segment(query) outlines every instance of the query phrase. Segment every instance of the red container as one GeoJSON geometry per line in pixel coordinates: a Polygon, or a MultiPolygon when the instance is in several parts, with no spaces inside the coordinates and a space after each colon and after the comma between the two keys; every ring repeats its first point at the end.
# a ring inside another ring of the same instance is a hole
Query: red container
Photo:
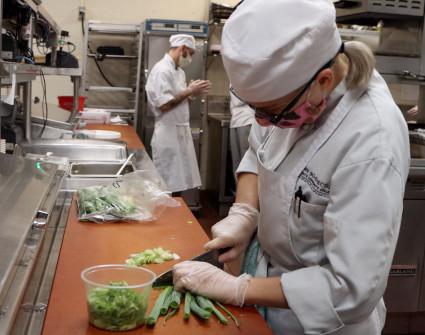
{"type": "MultiPolygon", "coordinates": [[[[67,110],[72,111],[73,109],[73,96],[58,96],[59,106],[60,107],[67,110]]],[[[78,103],[78,111],[83,111],[84,105],[84,104],[86,97],[82,96],[79,96],[78,103]]]]}

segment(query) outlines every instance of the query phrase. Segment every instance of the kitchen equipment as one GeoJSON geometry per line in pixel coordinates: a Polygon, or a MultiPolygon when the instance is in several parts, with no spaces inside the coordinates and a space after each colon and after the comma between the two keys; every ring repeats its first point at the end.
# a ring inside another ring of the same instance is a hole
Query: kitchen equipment
{"type": "Polygon", "coordinates": [[[90,161],[88,162],[75,162],[71,163],[69,177],[72,178],[114,178],[121,174],[125,174],[136,171],[134,167],[131,163],[125,162],[124,163],[118,162],[106,162],[90,161]],[[123,167],[121,171],[118,170],[123,167]]]}
{"type": "MultiPolygon", "coordinates": [[[[189,260],[192,261],[197,261],[206,262],[218,267],[222,269],[223,268],[223,264],[218,261],[219,251],[215,250],[211,250],[201,254],[189,260]]],[[[172,269],[169,270],[159,275],[156,279],[153,284],[153,286],[157,286],[172,285],[173,283],[173,278],[172,269]]]]}
{"type": "Polygon", "coordinates": [[[134,155],[134,153],[131,153],[127,158],[119,169],[116,174],[116,176],[119,176],[124,169],[127,165],[127,164],[131,159],[134,155]]]}
{"type": "Polygon", "coordinates": [[[91,139],[109,140],[116,139],[120,139],[121,137],[121,133],[117,131],[100,130],[82,129],[84,130],[80,130],[74,131],[74,133],[79,134],[86,136],[91,139]]]}
{"type": "Polygon", "coordinates": [[[210,7],[210,17],[213,18],[213,21],[218,23],[222,20],[224,20],[228,19],[234,10],[234,7],[229,6],[225,4],[221,4],[213,2],[211,2],[210,7]]]}
{"type": "Polygon", "coordinates": [[[22,143],[21,145],[24,152],[25,153],[46,154],[69,158],[72,161],[88,160],[95,161],[112,161],[123,160],[127,158],[127,146],[125,142],[119,141],[108,141],[84,139],[68,139],[46,140],[34,140],[29,143],[22,143]]]}
{"type": "Polygon", "coordinates": [[[83,74],[82,91],[87,98],[84,106],[95,109],[102,109],[114,117],[118,115],[136,127],[138,120],[138,113],[140,88],[142,35],[142,23],[118,23],[93,20],[86,20],[84,25],[82,54],[83,64],[83,74]]]}
{"type": "Polygon", "coordinates": [[[151,292],[153,282],[156,276],[153,272],[145,268],[139,267],[131,267],[124,265],[109,264],[90,267],[82,271],[81,276],[86,289],[87,302],[89,317],[89,322],[98,328],[113,331],[124,331],[133,329],[143,325],[151,292]]]}
{"type": "Polygon", "coordinates": [[[218,212],[220,217],[226,216],[235,199],[234,194],[236,189],[235,180],[233,173],[231,155],[229,141],[229,129],[231,114],[208,114],[208,167],[206,185],[207,189],[218,203],[218,212]]]}
{"type": "Polygon", "coordinates": [[[48,276],[52,274],[46,272],[52,269],[47,265],[54,256],[55,252],[52,247],[55,241],[55,235],[61,235],[58,231],[58,223],[63,203],[62,196],[58,196],[61,183],[65,172],[58,170],[56,164],[8,155],[0,154],[0,210],[2,220],[0,220],[0,243],[1,247],[0,268],[0,334],[11,334],[13,329],[27,327],[34,311],[38,311],[38,318],[43,320],[44,316],[45,302],[42,295],[51,290],[43,284],[49,281],[48,276]],[[25,317],[19,313],[26,308],[25,317]]]}
{"type": "MultiPolygon", "coordinates": [[[[387,287],[384,298],[389,312],[425,312],[425,274],[424,270],[425,262],[425,245],[423,239],[425,235],[425,226],[422,221],[425,216],[425,160],[423,159],[412,159],[410,170],[405,190],[404,201],[404,207],[400,232],[387,287]]],[[[422,327],[422,331],[425,331],[425,327],[422,327]]]]}
{"type": "Polygon", "coordinates": [[[418,105],[418,112],[412,120],[423,123],[425,119],[425,88],[423,84],[425,76],[425,41],[424,37],[425,25],[424,16],[425,0],[347,0],[343,1],[334,1],[336,9],[336,23],[354,26],[362,25],[373,26],[380,32],[379,41],[379,46],[376,50],[376,68],[389,84],[415,85],[419,87],[419,95],[417,101],[411,105],[418,105]]]}
{"type": "Polygon", "coordinates": [[[423,16],[424,10],[424,0],[340,0],[338,1],[333,1],[336,8],[338,17],[351,18],[359,18],[363,19],[367,17],[372,17],[386,15],[400,15],[408,17],[419,17],[423,16]]]}

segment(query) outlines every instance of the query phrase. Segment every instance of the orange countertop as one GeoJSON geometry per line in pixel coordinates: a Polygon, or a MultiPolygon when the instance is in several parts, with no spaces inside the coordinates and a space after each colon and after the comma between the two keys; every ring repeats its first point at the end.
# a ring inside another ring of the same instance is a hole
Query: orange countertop
{"type": "Polygon", "coordinates": [[[134,127],[127,125],[120,125],[100,124],[87,124],[84,129],[96,130],[100,130],[117,131],[121,133],[121,140],[127,142],[128,149],[144,149],[144,146],[137,134],[137,133],[134,127]]]}
{"type": "MultiPolygon", "coordinates": [[[[146,249],[161,246],[176,253],[181,257],[180,261],[189,259],[204,251],[203,245],[209,239],[185,203],[180,199],[182,206],[174,208],[168,208],[158,220],[153,222],[130,222],[98,224],[78,221],[76,203],[74,198],[71,208],[58,262],[42,334],[47,335],[86,335],[111,334],[111,332],[99,330],[89,324],[86,304],[85,291],[80,275],[82,270],[93,265],[106,264],[121,264],[132,253],[146,249]]],[[[242,326],[238,329],[231,320],[227,326],[218,323],[214,317],[205,323],[192,316],[188,322],[182,320],[183,308],[179,309],[179,314],[172,318],[163,326],[162,317],[154,328],[143,327],[129,332],[121,332],[121,334],[189,334],[193,335],[202,334],[234,334],[271,335],[272,331],[254,308],[243,308],[229,307],[240,320],[242,326]]],[[[178,261],[171,261],[160,264],[149,265],[148,268],[158,274],[168,269],[178,261]]],[[[149,311],[159,291],[153,290],[149,307],[149,311]]]]}

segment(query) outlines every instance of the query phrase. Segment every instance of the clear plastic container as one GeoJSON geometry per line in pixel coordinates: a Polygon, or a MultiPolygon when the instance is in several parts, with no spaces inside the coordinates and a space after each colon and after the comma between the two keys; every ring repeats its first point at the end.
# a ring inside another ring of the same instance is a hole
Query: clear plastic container
{"type": "Polygon", "coordinates": [[[96,327],[102,329],[112,331],[125,331],[137,328],[143,325],[145,321],[145,317],[152,288],[152,284],[156,277],[155,273],[144,268],[132,267],[124,265],[100,265],[91,267],[82,271],[81,277],[85,285],[89,318],[89,322],[96,327]]]}

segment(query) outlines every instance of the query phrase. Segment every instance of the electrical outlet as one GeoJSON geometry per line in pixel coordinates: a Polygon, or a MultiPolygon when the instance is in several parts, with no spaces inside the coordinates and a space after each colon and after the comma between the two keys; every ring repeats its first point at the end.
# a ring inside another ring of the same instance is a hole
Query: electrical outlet
{"type": "Polygon", "coordinates": [[[78,9],[79,18],[82,19],[84,19],[86,12],[86,7],[84,6],[79,6],[78,9]]]}

